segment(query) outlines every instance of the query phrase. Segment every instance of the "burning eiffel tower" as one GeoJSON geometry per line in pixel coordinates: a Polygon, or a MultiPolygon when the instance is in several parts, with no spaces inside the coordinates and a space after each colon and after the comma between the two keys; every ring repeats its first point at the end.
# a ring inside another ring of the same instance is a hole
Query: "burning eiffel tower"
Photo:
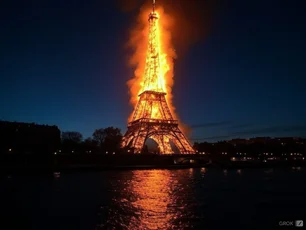
{"type": "Polygon", "coordinates": [[[149,137],[158,144],[159,152],[163,154],[170,154],[174,153],[170,143],[171,141],[177,147],[181,154],[191,154],[195,152],[185,136],[179,128],[178,120],[174,119],[170,111],[166,98],[166,93],[164,85],[164,79],[161,70],[161,62],[159,40],[158,21],[159,17],[155,9],[155,0],[153,0],[153,9],[149,16],[149,29],[148,44],[144,77],[144,82],[136,107],[135,107],[132,119],[128,124],[128,129],[123,138],[121,146],[130,148],[135,153],[142,153],[146,141],[149,137]]]}

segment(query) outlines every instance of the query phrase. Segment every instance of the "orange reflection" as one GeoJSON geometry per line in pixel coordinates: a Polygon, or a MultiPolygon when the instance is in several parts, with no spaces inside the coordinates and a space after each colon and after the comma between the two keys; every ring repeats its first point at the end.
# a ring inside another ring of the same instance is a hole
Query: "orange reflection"
{"type": "Polygon", "coordinates": [[[171,180],[171,172],[168,170],[141,170],[137,171],[134,171],[133,179],[131,181],[130,188],[135,197],[133,200],[132,205],[135,209],[140,211],[137,219],[132,219],[129,225],[129,229],[167,229],[171,228],[172,224],[171,222],[181,215],[177,212],[170,212],[171,207],[176,204],[175,196],[173,196],[173,188],[176,187],[178,182],[174,180],[171,180]],[[143,178],[147,178],[144,180],[143,178]]]}

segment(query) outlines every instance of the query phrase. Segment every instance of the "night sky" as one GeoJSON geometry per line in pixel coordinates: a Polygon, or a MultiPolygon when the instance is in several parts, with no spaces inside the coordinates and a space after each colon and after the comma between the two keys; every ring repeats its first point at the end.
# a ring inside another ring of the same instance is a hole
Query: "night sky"
{"type": "MultiPolygon", "coordinates": [[[[115,126],[126,132],[127,119],[132,110],[129,101],[127,82],[133,74],[133,70],[126,63],[128,53],[125,47],[128,37],[128,33],[137,12],[123,12],[113,1],[97,0],[80,1],[62,0],[35,0],[31,1],[13,0],[0,2],[0,23],[1,27],[0,46],[0,119],[4,120],[56,125],[63,131],[79,131],[86,137],[90,136],[96,128],[115,126]]],[[[245,138],[259,136],[299,136],[306,137],[306,30],[305,26],[306,18],[303,1],[259,0],[255,1],[231,0],[215,9],[211,15],[211,28],[201,40],[189,46],[187,51],[176,60],[175,65],[174,103],[177,112],[183,122],[192,128],[190,139],[194,141],[213,141],[240,137],[245,138]]]]}

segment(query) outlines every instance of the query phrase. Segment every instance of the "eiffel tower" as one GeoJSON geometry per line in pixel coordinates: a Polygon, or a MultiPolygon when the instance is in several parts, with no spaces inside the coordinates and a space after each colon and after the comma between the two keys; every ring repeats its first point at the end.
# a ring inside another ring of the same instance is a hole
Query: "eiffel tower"
{"type": "Polygon", "coordinates": [[[170,140],[176,146],[181,154],[191,154],[195,153],[189,142],[182,132],[179,128],[178,121],[174,119],[171,113],[166,100],[166,93],[162,86],[163,78],[160,69],[160,57],[158,40],[159,41],[157,29],[158,15],[155,9],[155,0],[153,0],[153,10],[149,15],[149,32],[148,47],[146,59],[146,63],[144,77],[144,83],[142,91],[139,95],[139,99],[135,108],[131,122],[128,123],[128,129],[123,138],[121,145],[123,148],[127,147],[135,153],[142,153],[146,141],[149,137],[158,144],[159,152],[162,154],[173,154],[174,152],[171,147],[170,140]]]}

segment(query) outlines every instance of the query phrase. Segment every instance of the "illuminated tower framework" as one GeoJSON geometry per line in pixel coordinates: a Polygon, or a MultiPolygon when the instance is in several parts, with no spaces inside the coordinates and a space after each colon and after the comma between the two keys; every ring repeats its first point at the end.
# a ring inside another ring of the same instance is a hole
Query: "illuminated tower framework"
{"type": "Polygon", "coordinates": [[[158,16],[155,10],[155,0],[153,0],[153,10],[149,15],[149,36],[145,70],[144,83],[142,91],[139,95],[139,99],[133,114],[132,121],[128,123],[128,129],[123,138],[121,146],[130,148],[135,153],[141,153],[145,145],[146,140],[150,138],[158,144],[159,152],[163,154],[172,154],[173,152],[170,144],[170,140],[177,147],[181,154],[191,154],[195,152],[187,139],[178,127],[178,121],[174,120],[171,113],[166,100],[166,93],[164,88],[163,90],[163,78],[160,69],[160,54],[159,50],[157,24],[158,16]]]}

